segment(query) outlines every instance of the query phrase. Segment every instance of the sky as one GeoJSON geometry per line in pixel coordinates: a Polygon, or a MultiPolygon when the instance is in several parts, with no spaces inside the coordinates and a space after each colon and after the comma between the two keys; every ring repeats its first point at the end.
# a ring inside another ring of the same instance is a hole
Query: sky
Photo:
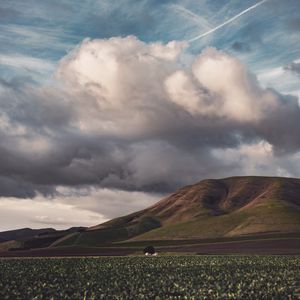
{"type": "Polygon", "coordinates": [[[248,175],[300,177],[300,0],[294,0],[176,0],[1,0],[0,5],[0,230],[28,227],[34,228],[51,227],[59,229],[74,226],[90,226],[149,206],[178,188],[204,179],[248,175]]]}

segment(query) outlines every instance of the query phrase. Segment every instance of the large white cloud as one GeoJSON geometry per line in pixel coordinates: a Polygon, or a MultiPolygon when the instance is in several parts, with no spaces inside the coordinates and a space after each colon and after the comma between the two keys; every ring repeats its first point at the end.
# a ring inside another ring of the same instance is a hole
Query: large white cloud
{"type": "Polygon", "coordinates": [[[155,115],[164,109],[161,105],[165,106],[162,100],[166,97],[163,83],[166,77],[179,67],[179,55],[186,44],[177,42],[171,42],[166,45],[158,43],[146,44],[132,36],[125,38],[113,38],[106,40],[86,40],[65,58],[61,62],[56,75],[63,83],[69,93],[70,89],[76,97],[73,103],[78,110],[79,129],[85,132],[95,132],[95,130],[111,134],[119,134],[122,129],[122,136],[138,133],[147,126],[161,120],[155,115]]]}
{"type": "Polygon", "coordinates": [[[186,110],[192,115],[205,116],[211,116],[217,118],[223,118],[238,121],[242,123],[256,123],[263,120],[279,108],[282,102],[279,95],[270,90],[264,89],[260,86],[254,75],[249,73],[246,67],[237,59],[215,49],[209,48],[204,51],[195,59],[191,70],[186,71],[180,70],[171,75],[166,81],[166,86],[170,99],[186,110]]]}
{"type": "MultiPolygon", "coordinates": [[[[73,95],[73,105],[78,114],[78,128],[86,133],[95,132],[126,137],[151,135],[168,130],[176,123],[184,127],[188,123],[187,114],[193,117],[193,122],[201,125],[203,118],[208,118],[218,120],[225,124],[234,123],[239,130],[239,124],[255,124],[260,126],[275,115],[280,116],[285,115],[292,105],[295,110],[300,109],[294,98],[290,99],[288,104],[283,96],[269,89],[265,89],[260,86],[257,80],[238,59],[212,48],[206,49],[196,57],[190,66],[186,66],[182,60],[187,45],[183,42],[171,42],[165,45],[158,43],[146,44],[134,37],[130,36],[125,38],[113,38],[105,40],[86,40],[61,61],[57,74],[58,78],[63,81],[64,88],[73,95]]],[[[300,111],[294,111],[297,116],[300,111]]]]}

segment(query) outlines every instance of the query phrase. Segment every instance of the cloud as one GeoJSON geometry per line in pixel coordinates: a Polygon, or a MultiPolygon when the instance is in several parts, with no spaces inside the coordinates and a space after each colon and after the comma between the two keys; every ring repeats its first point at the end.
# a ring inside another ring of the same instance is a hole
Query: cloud
{"type": "Polygon", "coordinates": [[[92,226],[106,221],[112,218],[131,213],[152,205],[163,197],[159,194],[149,194],[141,192],[130,192],[117,190],[88,187],[84,188],[70,188],[59,186],[58,193],[54,199],[46,198],[40,194],[36,195],[35,199],[26,199],[21,200],[11,197],[3,197],[0,202],[0,231],[23,227],[39,228],[42,227],[53,227],[59,229],[65,229],[74,226],[92,226]]]}
{"type": "Polygon", "coordinates": [[[300,75],[300,62],[291,62],[291,63],[285,66],[284,69],[292,72],[297,75],[300,75]]]}
{"type": "MultiPolygon", "coordinates": [[[[133,36],[123,38],[85,40],[60,61],[52,82],[41,86],[26,84],[16,81],[2,82],[0,90],[0,175],[2,179],[2,196],[9,197],[31,198],[41,194],[48,197],[58,197],[61,185],[72,189],[83,189],[88,187],[118,190],[128,193],[124,199],[129,199],[130,192],[140,192],[141,200],[145,193],[167,193],[180,186],[209,177],[221,177],[237,174],[248,174],[248,166],[256,158],[252,155],[248,165],[216,154],[244,149],[249,145],[257,145],[261,142],[270,144],[271,156],[282,161],[281,171],[287,166],[284,158],[298,152],[300,147],[300,111],[297,97],[280,94],[274,90],[261,87],[258,81],[238,59],[210,47],[195,56],[191,64],[185,62],[187,42],[145,43],[133,36]]],[[[290,169],[289,174],[299,176],[297,169],[290,169]]],[[[256,175],[263,173],[261,168],[255,168],[256,175]]],[[[242,156],[249,157],[246,152],[241,151],[242,156]]]]}
{"type": "Polygon", "coordinates": [[[295,167],[291,166],[299,166],[300,160],[300,152],[278,159],[278,157],[274,156],[273,153],[272,145],[264,141],[260,141],[252,144],[243,144],[236,148],[232,149],[219,149],[213,150],[215,156],[225,159],[229,163],[239,161],[239,165],[237,171],[242,174],[246,169],[248,175],[254,175],[259,174],[263,176],[273,176],[274,173],[278,176],[291,177],[295,177],[295,167]]]}
{"type": "Polygon", "coordinates": [[[241,52],[250,52],[251,50],[251,48],[247,43],[243,42],[237,41],[233,43],[231,47],[236,51],[241,52]]]}
{"type": "Polygon", "coordinates": [[[208,49],[195,59],[190,76],[182,71],[173,74],[167,81],[167,90],[171,92],[170,99],[178,103],[192,115],[200,115],[208,116],[246,123],[248,122],[252,123],[264,119],[268,114],[267,110],[274,110],[280,101],[275,94],[269,91],[261,89],[253,75],[249,74],[245,67],[236,59],[213,49],[208,49]]]}
{"type": "Polygon", "coordinates": [[[42,73],[46,71],[49,72],[54,71],[55,66],[54,65],[54,64],[50,62],[43,59],[40,59],[33,57],[21,55],[8,55],[0,54],[0,64],[5,65],[10,67],[26,69],[35,72],[40,72],[42,73]]]}
{"type": "Polygon", "coordinates": [[[258,80],[263,86],[275,89],[279,92],[283,94],[287,94],[294,95],[298,97],[298,101],[300,104],[299,76],[294,72],[286,68],[291,64],[285,64],[282,66],[273,68],[261,69],[257,75],[258,80]]]}
{"type": "Polygon", "coordinates": [[[259,6],[268,1],[269,0],[263,0],[259,2],[258,2],[255,4],[242,11],[236,15],[227,20],[221,24],[195,37],[190,39],[189,42],[193,42],[214,32],[233,22],[237,19],[239,18],[250,11],[257,8],[259,6]]]}
{"type": "Polygon", "coordinates": [[[291,18],[293,19],[290,19],[287,21],[287,25],[288,29],[295,31],[299,31],[300,29],[300,18],[291,18]]]}
{"type": "Polygon", "coordinates": [[[0,202],[0,231],[10,230],[25,227],[37,228],[46,227],[51,227],[53,226],[58,229],[65,229],[74,226],[91,226],[105,221],[106,219],[102,214],[81,209],[71,204],[67,204],[56,201],[47,201],[40,196],[33,200],[32,199],[22,200],[21,204],[19,199],[11,198],[3,198],[0,202]]]}
{"type": "Polygon", "coordinates": [[[18,16],[18,12],[14,9],[9,7],[0,7],[0,17],[2,21],[5,20],[9,20],[18,16]]]}
{"type": "Polygon", "coordinates": [[[191,20],[197,24],[201,27],[207,30],[209,30],[211,29],[211,25],[205,18],[200,15],[196,14],[183,6],[176,4],[171,4],[169,7],[173,9],[177,12],[184,16],[186,19],[191,20]]]}
{"type": "Polygon", "coordinates": [[[125,191],[112,189],[92,187],[80,188],[58,187],[59,194],[55,200],[60,203],[71,205],[79,209],[93,212],[101,214],[107,219],[109,219],[141,210],[152,205],[162,198],[163,194],[157,194],[132,191],[125,191]]]}

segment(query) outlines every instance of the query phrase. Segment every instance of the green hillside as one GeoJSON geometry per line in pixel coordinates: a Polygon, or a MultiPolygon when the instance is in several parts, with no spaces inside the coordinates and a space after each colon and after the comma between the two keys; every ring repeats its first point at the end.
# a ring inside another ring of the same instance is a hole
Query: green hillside
{"type": "Polygon", "coordinates": [[[165,226],[138,236],[132,240],[134,240],[185,239],[202,238],[210,238],[229,237],[271,233],[294,232],[300,232],[300,211],[288,206],[283,203],[278,201],[267,204],[262,204],[252,208],[243,211],[243,210],[217,216],[206,215],[193,220],[165,226]]]}
{"type": "Polygon", "coordinates": [[[103,246],[103,245],[126,240],[152,230],[161,226],[160,221],[153,216],[149,215],[144,215],[139,218],[139,220],[133,223],[127,223],[116,221],[117,222],[112,222],[107,226],[97,226],[83,232],[78,232],[64,237],[58,240],[51,245],[54,246],[70,246],[74,245],[87,246],[103,246]]]}

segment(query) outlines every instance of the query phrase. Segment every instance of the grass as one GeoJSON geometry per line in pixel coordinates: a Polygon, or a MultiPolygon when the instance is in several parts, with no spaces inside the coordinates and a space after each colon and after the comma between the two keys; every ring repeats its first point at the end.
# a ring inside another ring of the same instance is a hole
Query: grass
{"type": "Polygon", "coordinates": [[[120,227],[109,227],[100,229],[90,230],[78,233],[68,235],[57,241],[52,244],[52,246],[70,246],[74,245],[89,246],[101,246],[104,244],[108,244],[119,241],[126,240],[132,237],[143,233],[150,230],[161,226],[159,220],[152,216],[147,215],[141,217],[136,223],[126,226],[122,226],[124,224],[120,221],[116,222],[120,225],[120,227]]]}
{"type": "Polygon", "coordinates": [[[151,244],[156,247],[166,247],[170,246],[171,247],[185,245],[198,245],[220,243],[234,243],[244,241],[251,241],[270,240],[274,240],[276,241],[281,240],[300,239],[300,233],[271,233],[273,234],[249,235],[234,237],[229,237],[211,238],[201,239],[191,238],[187,239],[159,240],[130,240],[119,242],[113,243],[113,246],[124,247],[145,247],[151,244]]]}
{"type": "Polygon", "coordinates": [[[84,246],[99,246],[110,243],[113,241],[117,241],[127,239],[129,238],[128,231],[124,228],[112,228],[110,229],[106,229],[96,230],[79,233],[72,234],[65,237],[59,240],[52,244],[52,247],[63,246],[75,246],[79,245],[84,246]]]}
{"type": "Polygon", "coordinates": [[[202,216],[195,220],[167,226],[150,231],[131,240],[147,240],[168,239],[215,238],[237,236],[248,234],[254,234],[258,232],[264,233],[271,232],[300,232],[300,211],[292,207],[289,206],[278,200],[276,201],[272,201],[244,210],[238,210],[224,215],[214,216],[208,215],[202,216]]]}

